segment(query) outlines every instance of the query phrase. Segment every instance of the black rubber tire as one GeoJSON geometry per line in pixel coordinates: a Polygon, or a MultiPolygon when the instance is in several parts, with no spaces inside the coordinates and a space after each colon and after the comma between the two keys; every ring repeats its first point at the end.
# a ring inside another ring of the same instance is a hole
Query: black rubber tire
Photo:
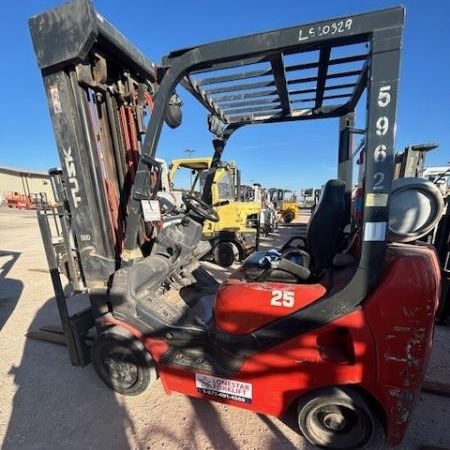
{"type": "Polygon", "coordinates": [[[214,262],[222,267],[230,267],[235,261],[239,259],[239,251],[237,247],[234,243],[226,241],[228,242],[220,242],[214,247],[213,252],[214,262]]]}
{"type": "Polygon", "coordinates": [[[293,213],[289,211],[283,214],[283,219],[284,223],[289,223],[293,221],[294,219],[294,213],[293,213]]]}
{"type": "Polygon", "coordinates": [[[94,341],[91,351],[92,362],[96,372],[100,379],[110,388],[114,391],[124,395],[135,396],[145,391],[149,384],[157,379],[155,364],[151,356],[140,341],[125,329],[118,327],[113,327],[99,334],[94,341]]]}
{"type": "Polygon", "coordinates": [[[312,444],[322,449],[347,450],[366,448],[366,444],[372,440],[377,431],[378,420],[371,412],[365,401],[355,390],[345,387],[329,387],[307,394],[299,399],[297,410],[299,428],[306,439],[312,444]]]}

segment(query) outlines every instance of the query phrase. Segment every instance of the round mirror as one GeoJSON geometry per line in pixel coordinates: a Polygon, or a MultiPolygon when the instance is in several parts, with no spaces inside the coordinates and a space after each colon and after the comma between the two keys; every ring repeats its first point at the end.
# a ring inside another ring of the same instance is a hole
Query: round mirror
{"type": "Polygon", "coordinates": [[[182,112],[181,105],[182,107],[182,102],[179,96],[175,92],[169,100],[165,117],[165,121],[170,128],[176,128],[181,125],[182,119],[182,112]]]}

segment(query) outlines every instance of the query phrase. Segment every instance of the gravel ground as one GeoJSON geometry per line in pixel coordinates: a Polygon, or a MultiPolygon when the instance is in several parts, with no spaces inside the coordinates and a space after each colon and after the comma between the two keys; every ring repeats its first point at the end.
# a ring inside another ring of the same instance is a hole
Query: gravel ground
{"type": "MultiPolygon", "coordinates": [[[[179,394],[166,395],[159,381],[139,397],[124,397],[116,395],[99,381],[92,367],[77,368],[70,365],[66,349],[56,345],[25,339],[25,333],[30,329],[35,330],[46,324],[58,324],[58,317],[45,257],[34,212],[0,209],[0,441],[4,450],[59,449],[98,449],[113,450],[134,449],[205,450],[209,449],[232,450],[275,450],[312,449],[297,432],[292,416],[281,420],[223,405],[189,398],[179,394]]],[[[450,398],[422,393],[401,449],[416,449],[421,444],[450,448],[450,398]]],[[[440,382],[449,382],[450,366],[450,327],[438,327],[428,378],[440,382]]],[[[289,234],[290,228],[281,228],[277,235],[263,241],[263,245],[276,247],[289,234]]],[[[221,278],[230,272],[215,268],[214,273],[221,278]]],[[[370,448],[381,450],[387,448],[382,443],[373,443],[370,448]]]]}

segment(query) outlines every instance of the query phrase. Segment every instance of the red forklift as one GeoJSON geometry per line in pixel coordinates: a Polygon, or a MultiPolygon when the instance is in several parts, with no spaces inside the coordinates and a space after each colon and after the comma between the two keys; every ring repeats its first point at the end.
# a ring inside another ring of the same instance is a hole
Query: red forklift
{"type": "Polygon", "coordinates": [[[66,342],[73,366],[84,366],[92,362],[99,377],[113,390],[124,395],[138,395],[159,377],[165,389],[278,417],[296,407],[299,429],[308,441],[321,448],[352,449],[367,447],[380,426],[393,447],[401,443],[424,377],[431,350],[434,318],[438,302],[440,270],[434,248],[416,239],[435,224],[440,205],[426,185],[393,186],[394,140],[404,9],[399,7],[290,27],[173,51],[158,64],[151,62],[85,0],[76,0],[30,19],[31,33],[47,96],[62,168],[52,171],[57,204],[54,210],[41,206],[38,216],[66,342]],[[179,212],[158,195],[160,168],[155,156],[163,123],[174,129],[182,121],[180,91],[197,99],[207,112],[214,153],[204,190],[207,196],[224,148],[235,131],[248,125],[336,118],[339,122],[337,178],[327,181],[304,236],[295,236],[280,249],[254,253],[220,286],[197,262],[208,247],[201,239],[203,221],[218,219],[204,198],[184,195],[185,210],[179,212]],[[362,188],[358,215],[352,206],[353,134],[364,134],[362,188]],[[404,201],[422,218],[418,198],[426,198],[431,206],[422,221],[404,220],[404,201]],[[355,129],[355,107],[365,101],[365,129],[355,129]],[[69,312],[81,297],[89,301],[88,307],[75,313],[69,312]],[[52,214],[59,223],[55,230],[52,214]]]}

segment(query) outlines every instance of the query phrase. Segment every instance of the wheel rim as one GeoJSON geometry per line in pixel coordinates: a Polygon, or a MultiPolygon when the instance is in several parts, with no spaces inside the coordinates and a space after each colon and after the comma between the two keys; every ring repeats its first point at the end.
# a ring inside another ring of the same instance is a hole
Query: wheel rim
{"type": "Polygon", "coordinates": [[[309,432],[319,445],[329,446],[336,449],[342,448],[343,449],[357,448],[365,444],[369,440],[373,427],[370,419],[364,411],[360,409],[356,409],[352,406],[344,404],[331,404],[327,405],[319,405],[310,412],[307,423],[309,432]]]}
{"type": "Polygon", "coordinates": [[[103,359],[102,369],[114,388],[123,389],[127,389],[133,386],[138,380],[138,367],[135,359],[127,348],[123,347],[118,347],[116,346],[107,353],[103,359]]]}

